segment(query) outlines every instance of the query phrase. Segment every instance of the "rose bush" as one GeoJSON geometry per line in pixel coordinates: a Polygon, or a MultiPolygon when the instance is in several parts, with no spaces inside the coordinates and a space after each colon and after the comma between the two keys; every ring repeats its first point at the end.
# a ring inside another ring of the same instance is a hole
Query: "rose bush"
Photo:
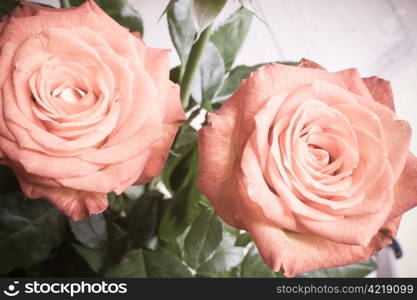
{"type": "Polygon", "coordinates": [[[354,68],[334,73],[327,72],[311,61],[303,60],[298,67],[272,64],[262,67],[243,80],[234,95],[217,111],[209,115],[208,124],[199,133],[200,167],[198,184],[223,220],[232,226],[249,231],[266,264],[273,270],[283,270],[288,277],[312,270],[350,264],[363,261],[391,242],[396,233],[402,214],[417,204],[417,158],[408,151],[411,133],[409,123],[397,119],[393,110],[394,106],[389,82],[375,77],[362,79],[354,68]]]}
{"type": "Polygon", "coordinates": [[[75,221],[103,211],[107,206],[106,193],[113,191],[119,194],[132,184],[141,184],[149,181],[160,173],[177,130],[185,118],[179,99],[179,87],[169,81],[168,51],[146,47],[139,36],[116,23],[91,0],[77,8],[52,9],[29,3],[23,3],[0,23],[0,88],[0,162],[12,168],[16,174],[23,191],[29,198],[46,198],[75,221]]]}

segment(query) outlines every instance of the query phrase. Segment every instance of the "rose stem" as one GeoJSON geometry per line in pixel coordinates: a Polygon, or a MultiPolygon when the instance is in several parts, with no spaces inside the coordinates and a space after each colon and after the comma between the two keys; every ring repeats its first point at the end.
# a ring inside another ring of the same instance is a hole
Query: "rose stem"
{"type": "Polygon", "coordinates": [[[199,66],[201,60],[203,55],[205,46],[209,40],[213,28],[213,24],[210,24],[201,34],[197,41],[193,46],[190,52],[189,58],[186,65],[184,75],[181,81],[181,102],[185,110],[188,105],[191,92],[192,83],[199,66]]]}
{"type": "Polygon", "coordinates": [[[63,8],[67,8],[71,7],[71,5],[69,0],[63,0],[59,1],[61,2],[61,7],[63,8]]]}

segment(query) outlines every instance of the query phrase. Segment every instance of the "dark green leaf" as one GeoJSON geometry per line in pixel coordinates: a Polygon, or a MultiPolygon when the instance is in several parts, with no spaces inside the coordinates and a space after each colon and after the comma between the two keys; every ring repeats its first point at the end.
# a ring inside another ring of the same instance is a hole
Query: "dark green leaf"
{"type": "Polygon", "coordinates": [[[22,194],[12,194],[1,198],[0,199],[0,274],[8,272],[15,268],[27,268],[42,261],[47,258],[51,250],[62,242],[66,228],[65,223],[65,217],[47,201],[43,200],[26,199],[22,194]]]}
{"type": "Polygon", "coordinates": [[[248,245],[252,240],[250,234],[248,232],[244,232],[237,237],[236,241],[235,246],[242,247],[244,247],[248,245]]]}
{"type": "Polygon", "coordinates": [[[196,173],[197,164],[196,163],[196,156],[195,152],[197,148],[197,131],[190,126],[183,126],[180,131],[176,139],[161,175],[162,181],[171,194],[188,184],[190,179],[192,179],[193,172],[196,173]],[[194,161],[190,160],[194,156],[194,161]]]}
{"type": "Polygon", "coordinates": [[[179,83],[180,81],[180,70],[181,66],[177,66],[173,68],[170,71],[170,80],[174,82],[175,83],[179,83]]]}
{"type": "Polygon", "coordinates": [[[228,69],[231,67],[235,59],[238,54],[240,49],[243,44],[251,23],[252,19],[252,15],[246,8],[241,8],[234,13],[223,23],[219,26],[211,36],[211,40],[216,46],[220,52],[223,58],[225,64],[225,68],[228,69]]]}
{"type": "Polygon", "coordinates": [[[109,253],[109,259],[111,263],[115,263],[119,261],[122,256],[129,250],[133,247],[131,240],[130,240],[128,232],[119,225],[114,221],[108,221],[107,225],[109,240],[108,248],[107,249],[109,253]]]}
{"type": "Polygon", "coordinates": [[[103,267],[108,253],[105,249],[93,249],[89,248],[76,244],[72,244],[73,247],[78,254],[87,262],[90,267],[95,273],[99,274],[103,267]]]}
{"type": "MultiPolygon", "coordinates": [[[[94,0],[98,5],[119,24],[128,28],[133,32],[139,32],[142,36],[144,31],[142,18],[139,12],[134,9],[129,3],[128,0],[94,0]]],[[[73,6],[79,6],[85,2],[85,0],[70,0],[70,4],[73,6]]]]}
{"type": "Polygon", "coordinates": [[[254,277],[267,278],[272,278],[276,277],[274,272],[267,267],[260,256],[255,246],[252,244],[249,249],[249,250],[244,259],[241,266],[241,276],[243,277],[256,278],[254,277]]]}
{"type": "Polygon", "coordinates": [[[201,33],[218,15],[221,11],[225,4],[226,4],[227,0],[209,0],[211,1],[203,0],[193,0],[193,18],[195,22],[198,32],[201,33]]]}
{"type": "Polygon", "coordinates": [[[230,97],[236,90],[240,84],[241,80],[242,80],[248,77],[250,73],[254,71],[265,64],[257,64],[259,65],[251,66],[242,65],[234,68],[230,71],[227,77],[224,81],[221,88],[216,96],[216,101],[224,100],[230,97]]]}
{"type": "Polygon", "coordinates": [[[298,277],[311,278],[360,278],[364,277],[376,269],[377,265],[374,259],[371,259],[367,261],[362,263],[339,267],[333,268],[324,269],[311,272],[301,275],[298,277]]]}
{"type": "Polygon", "coordinates": [[[73,221],[69,221],[70,226],[72,231],[77,239],[84,245],[90,248],[95,249],[103,248],[106,246],[108,238],[106,225],[106,221],[103,214],[93,214],[89,219],[75,222],[73,221]]]}
{"type": "Polygon", "coordinates": [[[223,232],[223,228],[222,224],[213,210],[208,209],[204,209],[194,222],[185,240],[184,251],[185,249],[185,260],[190,267],[196,269],[210,258],[221,243],[223,232]]]}
{"type": "Polygon", "coordinates": [[[20,188],[17,180],[12,170],[9,168],[5,166],[0,165],[0,196],[8,195],[9,194],[14,193],[18,193],[20,192],[20,188]]]}
{"type": "Polygon", "coordinates": [[[170,3],[171,7],[168,9],[167,14],[168,26],[171,38],[176,49],[181,62],[184,66],[187,61],[189,54],[195,38],[196,32],[192,18],[192,0],[179,0],[174,3],[170,3]]]}
{"type": "Polygon", "coordinates": [[[212,258],[202,265],[197,269],[197,273],[200,274],[217,277],[216,276],[220,273],[228,272],[229,271],[240,264],[244,258],[245,254],[243,247],[235,247],[235,237],[231,235],[224,231],[223,240],[220,246],[212,257],[212,258]]]}
{"type": "Polygon", "coordinates": [[[164,201],[161,193],[154,191],[150,191],[150,192],[143,194],[129,213],[123,223],[130,236],[133,241],[135,246],[139,246],[153,249],[154,239],[157,233],[160,215],[161,201],[164,201]]]}
{"type": "Polygon", "coordinates": [[[164,249],[159,249],[155,251],[151,251],[139,249],[134,249],[127,253],[119,263],[111,268],[105,273],[105,277],[115,277],[138,278],[187,277],[191,277],[191,274],[187,267],[174,255],[164,249]]]}
{"type": "Polygon", "coordinates": [[[159,234],[160,238],[166,241],[169,241],[177,239],[195,219],[199,214],[202,208],[199,204],[204,196],[203,195],[194,184],[190,184],[190,185],[176,193],[172,199],[168,200],[167,206],[162,216],[162,217],[159,229],[159,234]]]}
{"type": "Polygon", "coordinates": [[[225,68],[223,59],[218,49],[213,43],[209,42],[206,46],[202,59],[200,63],[199,69],[194,79],[192,89],[192,96],[196,102],[200,103],[205,101],[206,102],[210,101],[214,96],[219,88],[221,87],[225,73],[225,68]]]}

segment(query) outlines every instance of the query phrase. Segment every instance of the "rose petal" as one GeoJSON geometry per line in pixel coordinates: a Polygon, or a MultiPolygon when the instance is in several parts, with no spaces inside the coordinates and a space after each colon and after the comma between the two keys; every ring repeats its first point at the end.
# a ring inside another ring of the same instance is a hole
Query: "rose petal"
{"type": "Polygon", "coordinates": [[[276,271],[283,270],[286,276],[290,277],[314,270],[352,264],[367,260],[376,252],[392,242],[392,236],[395,236],[400,219],[397,219],[385,224],[373,238],[368,247],[355,246],[337,243],[312,235],[291,232],[283,230],[266,221],[254,203],[250,206],[246,205],[241,205],[241,211],[245,216],[245,223],[257,247],[260,254],[264,261],[272,270],[276,271]]]}
{"type": "Polygon", "coordinates": [[[166,109],[164,123],[163,134],[162,138],[152,145],[151,155],[141,175],[134,184],[142,184],[148,182],[160,174],[163,168],[171,147],[176,135],[176,133],[186,118],[179,99],[179,86],[175,84],[170,83],[170,87],[166,96],[165,95],[166,109]]]}
{"type": "Polygon", "coordinates": [[[198,185],[202,192],[206,194],[216,211],[223,220],[230,225],[241,229],[245,228],[239,216],[237,208],[239,197],[235,175],[235,166],[237,157],[236,148],[238,137],[236,130],[238,120],[237,99],[236,95],[229,100],[218,110],[214,113],[208,115],[208,125],[198,132],[198,143],[200,155],[198,185]]]}
{"type": "Polygon", "coordinates": [[[390,214],[390,219],[396,218],[417,205],[417,157],[410,152],[409,153],[405,166],[401,175],[395,187],[395,198],[391,215],[390,214]]]}
{"type": "Polygon", "coordinates": [[[367,78],[363,78],[363,81],[371,94],[374,100],[388,107],[394,111],[395,111],[395,108],[393,99],[393,95],[390,82],[388,81],[375,76],[367,78]]]}
{"type": "Polygon", "coordinates": [[[322,66],[310,60],[303,58],[302,58],[299,63],[298,66],[299,67],[307,68],[318,69],[325,70],[322,66]]]}
{"type": "Polygon", "coordinates": [[[16,144],[0,136],[0,141],[1,145],[0,147],[1,151],[5,153],[9,159],[20,162],[20,163],[27,172],[41,176],[57,179],[71,177],[87,175],[97,171],[103,167],[103,165],[92,164],[73,157],[57,157],[47,156],[41,153],[19,148],[16,144]]]}
{"type": "MultiPolygon", "coordinates": [[[[69,178],[58,179],[57,181],[66,187],[79,190],[92,192],[107,193],[117,190],[118,191],[122,190],[121,185],[124,182],[128,182],[139,177],[149,158],[150,150],[148,149],[135,158],[118,163],[109,165],[102,169],[88,175],[69,178]]],[[[123,189],[125,189],[129,186],[124,186],[123,189]]]]}
{"type": "Polygon", "coordinates": [[[97,214],[103,212],[108,206],[106,194],[100,193],[94,193],[76,190],[62,187],[57,188],[39,185],[33,185],[26,180],[25,176],[16,175],[18,179],[21,187],[26,196],[30,198],[43,198],[47,199],[66,215],[74,221],[76,221],[89,218],[92,214],[97,214]]]}

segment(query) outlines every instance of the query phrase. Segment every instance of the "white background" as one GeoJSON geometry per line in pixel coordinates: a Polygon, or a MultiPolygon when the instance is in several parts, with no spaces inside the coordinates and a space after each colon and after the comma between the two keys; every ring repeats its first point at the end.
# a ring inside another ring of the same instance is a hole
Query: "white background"
{"type": "MultiPolygon", "coordinates": [[[[235,63],[251,65],[259,62],[298,60],[303,57],[313,60],[333,71],[351,67],[356,67],[364,77],[375,75],[392,81],[398,118],[409,120],[414,132],[411,149],[417,155],[417,0],[353,0],[349,1],[335,0],[254,0],[254,5],[269,25],[269,29],[262,23],[255,19],[252,24],[248,37],[235,63]]],[[[169,35],[165,18],[156,22],[169,1],[157,0],[130,0],[129,2],[142,14],[145,24],[145,42],[152,47],[173,48],[169,35]]],[[[404,251],[404,257],[396,261],[397,275],[404,277],[417,277],[417,208],[405,215],[401,224],[398,239],[404,251]]],[[[236,0],[228,4],[222,12],[223,19],[240,5],[236,0]]],[[[37,0],[41,2],[57,6],[59,0],[37,0]]],[[[179,62],[174,50],[171,57],[172,67],[179,62]]]]}

